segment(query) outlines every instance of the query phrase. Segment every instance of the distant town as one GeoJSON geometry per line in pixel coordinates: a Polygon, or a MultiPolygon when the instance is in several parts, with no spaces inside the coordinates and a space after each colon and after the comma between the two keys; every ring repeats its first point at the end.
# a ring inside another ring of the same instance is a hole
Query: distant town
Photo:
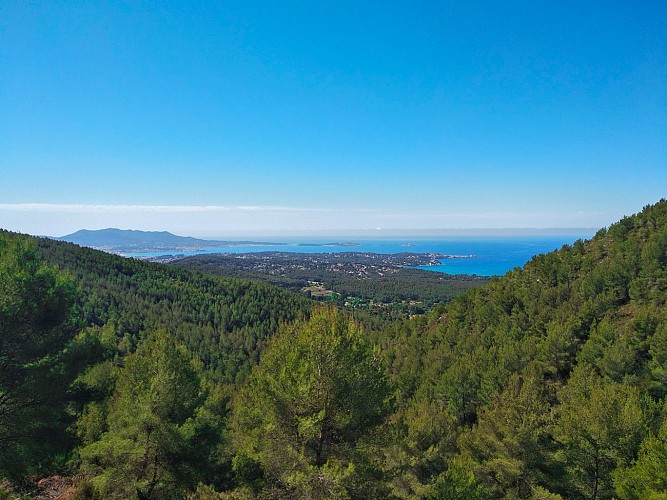
{"type": "MultiPolygon", "coordinates": [[[[307,271],[316,270],[343,273],[361,278],[385,275],[398,272],[401,268],[435,266],[440,265],[442,260],[448,259],[475,258],[475,255],[454,255],[434,253],[412,253],[382,254],[366,252],[304,253],[296,252],[285,252],[271,251],[269,252],[235,253],[207,254],[187,258],[197,259],[201,262],[215,257],[218,263],[224,263],[230,267],[240,270],[272,275],[284,275],[289,271],[307,271]]],[[[169,263],[185,259],[182,255],[164,255],[144,259],[156,262],[169,263]]]]}

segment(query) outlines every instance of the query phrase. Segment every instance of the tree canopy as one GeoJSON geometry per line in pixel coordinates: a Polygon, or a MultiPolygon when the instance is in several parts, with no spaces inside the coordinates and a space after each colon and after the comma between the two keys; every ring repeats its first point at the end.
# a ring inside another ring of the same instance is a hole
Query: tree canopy
{"type": "Polygon", "coordinates": [[[370,322],[374,328],[364,328],[346,312],[316,306],[306,299],[262,283],[216,276],[118,257],[62,243],[0,232],[0,480],[0,498],[6,488],[36,494],[28,479],[56,475],[81,498],[418,498],[632,499],[665,498],[667,485],[667,201],[663,200],[598,232],[595,237],[531,259],[526,265],[408,321],[370,322]]]}
{"type": "Polygon", "coordinates": [[[64,427],[68,421],[64,406],[67,399],[66,389],[69,371],[63,364],[66,360],[65,348],[74,336],[72,312],[74,289],[72,281],[54,268],[42,263],[31,241],[0,233],[0,472],[12,476],[26,473],[47,465],[68,439],[64,427]]]}
{"type": "Polygon", "coordinates": [[[357,324],[346,319],[334,309],[317,309],[311,317],[284,326],[268,347],[235,401],[234,429],[240,457],[259,462],[268,483],[300,497],[344,498],[361,488],[356,472],[367,466],[360,443],[388,412],[389,387],[371,347],[364,339],[357,324]]]}

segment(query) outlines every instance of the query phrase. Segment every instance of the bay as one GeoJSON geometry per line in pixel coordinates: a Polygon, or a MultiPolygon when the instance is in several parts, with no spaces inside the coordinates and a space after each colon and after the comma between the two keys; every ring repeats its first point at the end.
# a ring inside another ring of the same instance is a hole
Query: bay
{"type": "Polygon", "coordinates": [[[592,232],[557,236],[493,236],[402,239],[398,238],[384,239],[354,239],[350,238],[322,239],[302,239],[297,240],[283,239],[276,244],[231,246],[208,248],[200,251],[182,252],[171,252],[167,251],[124,254],[127,256],[140,258],[155,257],[167,255],[181,255],[185,256],[216,253],[231,254],[265,252],[330,253],[349,252],[392,254],[405,252],[416,253],[433,253],[456,256],[475,256],[468,258],[457,257],[441,259],[441,265],[420,267],[425,270],[450,274],[465,274],[483,276],[501,275],[518,266],[522,266],[536,255],[556,250],[567,244],[572,244],[578,239],[586,239],[592,237],[592,232]]]}

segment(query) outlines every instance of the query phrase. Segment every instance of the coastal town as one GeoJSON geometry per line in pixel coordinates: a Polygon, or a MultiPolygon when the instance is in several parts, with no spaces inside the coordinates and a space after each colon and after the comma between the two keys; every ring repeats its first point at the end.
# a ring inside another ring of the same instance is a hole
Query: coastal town
{"type": "MultiPolygon", "coordinates": [[[[306,273],[315,270],[345,274],[359,278],[380,277],[395,273],[404,268],[425,267],[441,265],[442,260],[475,258],[475,255],[454,255],[434,253],[410,253],[384,254],[364,252],[304,253],[300,252],[255,252],[251,253],[234,253],[206,254],[188,258],[204,263],[214,258],[218,265],[241,271],[277,276],[294,275],[295,272],[306,273]]],[[[165,263],[178,261],[181,257],[174,255],[169,255],[149,259],[165,263]]]]}

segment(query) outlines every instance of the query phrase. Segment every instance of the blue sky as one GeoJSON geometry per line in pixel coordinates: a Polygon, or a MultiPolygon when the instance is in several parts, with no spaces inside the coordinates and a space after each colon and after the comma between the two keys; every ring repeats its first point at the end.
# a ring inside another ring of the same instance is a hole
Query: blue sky
{"type": "Polygon", "coordinates": [[[0,227],[40,234],[62,234],[81,228],[117,227],[162,230],[198,235],[377,228],[602,227],[667,195],[667,4],[663,2],[324,2],[16,2],[0,2],[0,227]]]}

